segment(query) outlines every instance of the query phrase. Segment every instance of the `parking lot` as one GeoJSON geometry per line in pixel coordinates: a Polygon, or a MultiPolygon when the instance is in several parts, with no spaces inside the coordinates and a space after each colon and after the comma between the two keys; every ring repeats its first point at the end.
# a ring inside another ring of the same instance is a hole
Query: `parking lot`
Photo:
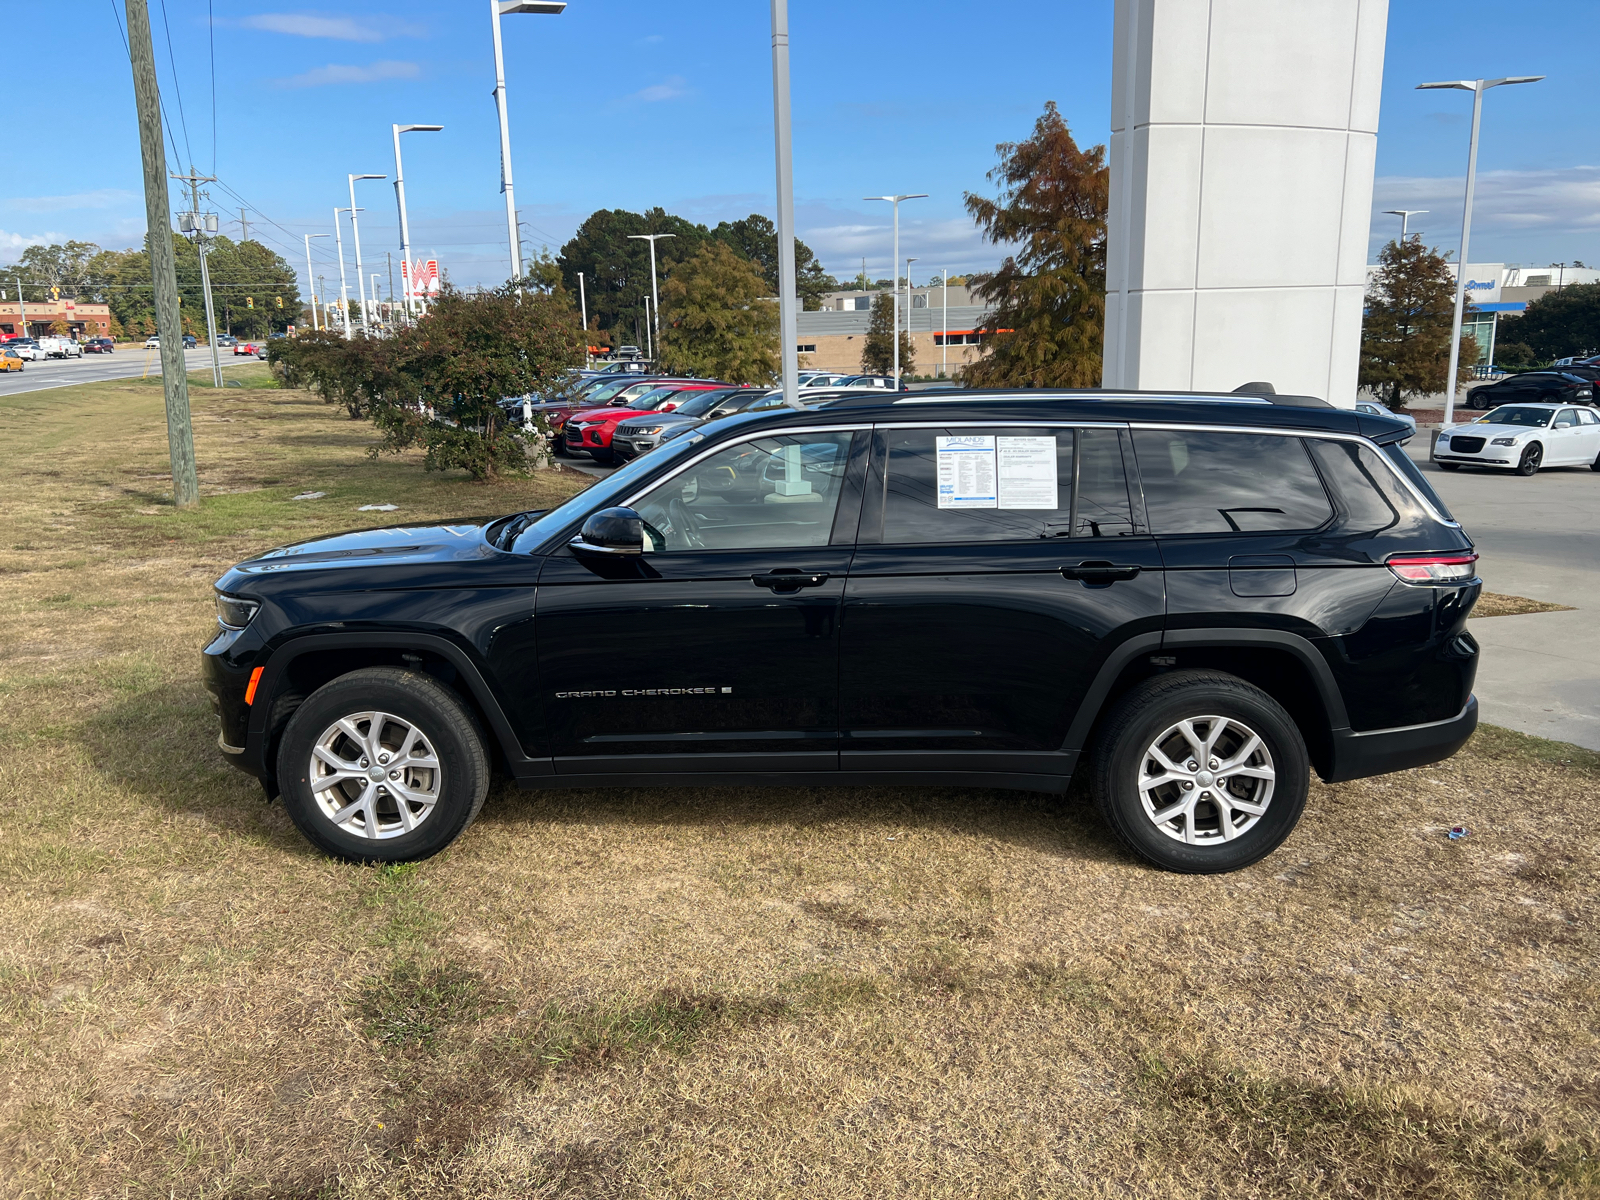
{"type": "Polygon", "coordinates": [[[1480,554],[1479,571],[1489,591],[1569,606],[1573,611],[1534,613],[1473,621],[1472,632],[1483,648],[1477,685],[1483,721],[1600,750],[1600,652],[1592,635],[1592,603],[1600,588],[1600,474],[1583,467],[1548,468],[1528,479],[1509,472],[1466,469],[1448,474],[1428,463],[1429,435],[1424,429],[1407,448],[1472,537],[1480,554]]]}

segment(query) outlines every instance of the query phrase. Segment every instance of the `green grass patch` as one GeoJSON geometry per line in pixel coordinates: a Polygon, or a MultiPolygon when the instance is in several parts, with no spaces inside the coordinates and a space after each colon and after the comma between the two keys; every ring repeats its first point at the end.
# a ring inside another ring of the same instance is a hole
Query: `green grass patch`
{"type": "Polygon", "coordinates": [[[451,962],[425,967],[409,959],[397,962],[386,975],[369,979],[360,992],[357,1009],[365,1035],[387,1046],[435,1049],[442,1034],[455,1027],[472,1023],[499,1006],[487,997],[482,976],[451,962]]]}
{"type": "Polygon", "coordinates": [[[1487,759],[1503,761],[1534,760],[1588,774],[1600,775],[1600,753],[1568,743],[1551,740],[1492,725],[1480,724],[1468,746],[1472,752],[1487,759]]]}
{"type": "Polygon", "coordinates": [[[728,997],[717,994],[665,989],[642,1001],[616,1000],[572,1008],[554,1001],[545,1006],[531,1025],[515,1040],[534,1062],[549,1067],[590,1067],[631,1060],[654,1049],[684,1055],[698,1042],[713,1034],[776,1019],[789,1013],[791,1007],[781,999],[728,997]]]}

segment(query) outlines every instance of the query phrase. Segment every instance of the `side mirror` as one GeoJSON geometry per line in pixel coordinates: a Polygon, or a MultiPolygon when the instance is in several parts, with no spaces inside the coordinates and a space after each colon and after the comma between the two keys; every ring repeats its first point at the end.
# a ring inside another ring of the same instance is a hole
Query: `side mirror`
{"type": "Polygon", "coordinates": [[[571,543],[573,550],[580,554],[594,554],[606,556],[642,555],[644,547],[644,523],[638,513],[626,507],[613,507],[597,511],[588,517],[582,527],[578,538],[571,543]]]}
{"type": "Polygon", "coordinates": [[[1575,427],[1572,421],[1556,421],[1554,428],[1558,430],[1563,429],[1569,429],[1575,427]]]}

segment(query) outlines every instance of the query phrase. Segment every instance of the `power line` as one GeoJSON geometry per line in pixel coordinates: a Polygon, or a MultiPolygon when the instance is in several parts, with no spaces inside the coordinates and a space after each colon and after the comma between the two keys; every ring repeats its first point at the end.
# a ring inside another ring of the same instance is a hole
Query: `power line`
{"type": "MultiPolygon", "coordinates": [[[[122,16],[117,6],[116,0],[110,0],[115,22],[131,67],[132,63],[132,54],[127,35],[122,23],[122,16]]],[[[166,124],[168,135],[167,141],[175,145],[176,140],[172,132],[169,119],[166,114],[164,105],[162,105],[162,121],[166,124]]],[[[167,162],[168,169],[181,169],[181,165],[174,162],[167,162]]],[[[169,148],[164,145],[164,158],[169,148]]]]}
{"type": "Polygon", "coordinates": [[[213,160],[212,173],[216,173],[218,138],[215,54],[213,0],[208,0],[208,33],[211,80],[211,97],[213,136],[213,160]]]}
{"type": "Polygon", "coordinates": [[[171,66],[174,89],[180,113],[180,123],[183,129],[186,154],[192,163],[193,157],[190,146],[181,94],[181,88],[175,61],[165,0],[160,0],[166,41],[169,49],[169,62],[171,66]]]}

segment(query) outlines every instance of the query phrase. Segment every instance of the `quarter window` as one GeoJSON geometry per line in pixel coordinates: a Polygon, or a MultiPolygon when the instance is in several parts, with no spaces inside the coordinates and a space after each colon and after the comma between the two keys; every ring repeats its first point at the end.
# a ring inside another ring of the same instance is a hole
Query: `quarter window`
{"type": "Polygon", "coordinates": [[[777,436],[739,443],[723,449],[648,492],[633,505],[646,523],[647,552],[827,546],[838,504],[852,433],[836,431],[777,436]]]}
{"type": "Polygon", "coordinates": [[[885,544],[1030,540],[1042,538],[1123,536],[1133,533],[1119,433],[1115,430],[1042,427],[952,427],[886,430],[887,447],[882,540],[885,544]]]}
{"type": "Polygon", "coordinates": [[[1299,437],[1188,430],[1135,429],[1133,435],[1151,528],[1158,535],[1312,530],[1321,526],[1333,515],[1330,501],[1299,437]]]}

